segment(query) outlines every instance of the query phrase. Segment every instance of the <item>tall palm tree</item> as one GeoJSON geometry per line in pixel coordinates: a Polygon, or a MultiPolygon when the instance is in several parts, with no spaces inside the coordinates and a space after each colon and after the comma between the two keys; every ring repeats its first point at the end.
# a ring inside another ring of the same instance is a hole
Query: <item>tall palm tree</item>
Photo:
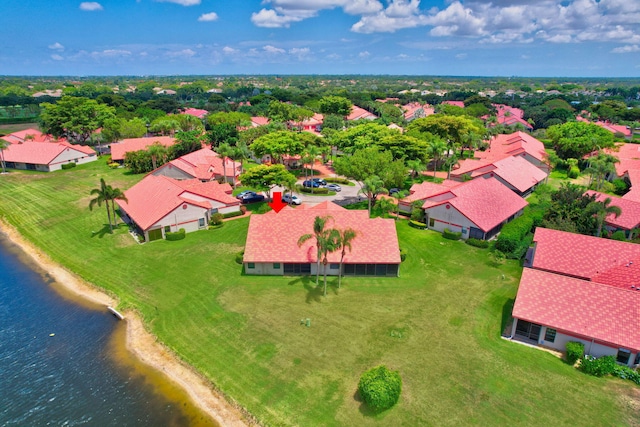
{"type": "Polygon", "coordinates": [[[314,220],[313,227],[313,234],[304,234],[299,238],[297,243],[299,247],[303,245],[307,240],[314,238],[316,242],[317,258],[316,286],[320,285],[319,284],[319,276],[320,264],[322,257],[323,253],[323,249],[322,244],[323,234],[326,232],[325,227],[328,221],[334,219],[330,216],[316,216],[314,220]]]}
{"type": "Polygon", "coordinates": [[[112,187],[108,184],[109,194],[109,200],[111,201],[114,223],[114,225],[117,226],[117,217],[115,204],[115,200],[122,200],[128,203],[128,200],[124,194],[121,189],[112,187]]]}
{"type": "Polygon", "coordinates": [[[151,157],[153,169],[155,170],[157,167],[157,159],[164,159],[167,153],[167,148],[158,141],[154,141],[154,143],[150,145],[147,149],[147,151],[151,157]]]}
{"type": "Polygon", "coordinates": [[[339,246],[341,250],[341,254],[339,270],[339,276],[338,289],[341,285],[341,281],[343,270],[343,263],[347,248],[351,253],[352,247],[351,242],[357,237],[358,233],[357,231],[351,228],[347,228],[343,230],[338,230],[339,236],[339,246]]]}
{"type": "Polygon", "coordinates": [[[217,146],[216,151],[221,158],[222,158],[224,179],[225,183],[229,183],[228,182],[226,171],[226,159],[233,155],[233,147],[232,147],[227,143],[220,143],[218,147],[217,146]]]}
{"type": "Polygon", "coordinates": [[[341,241],[340,232],[336,229],[329,229],[324,232],[320,237],[323,258],[322,265],[323,263],[324,285],[324,295],[326,298],[327,282],[327,271],[328,259],[327,257],[329,253],[332,253],[340,249],[340,239],[341,241]]]}
{"type": "Polygon", "coordinates": [[[409,160],[406,162],[407,166],[411,171],[411,177],[415,179],[419,173],[425,170],[426,168],[424,164],[421,160],[415,159],[413,160],[409,160]]]}
{"type": "Polygon", "coordinates": [[[5,140],[1,139],[0,140],[0,161],[2,168],[2,174],[6,173],[6,166],[4,158],[4,150],[9,147],[9,142],[5,140]]]}
{"type": "Polygon", "coordinates": [[[429,154],[432,158],[434,163],[434,178],[436,174],[438,163],[441,159],[443,154],[447,149],[447,145],[446,142],[439,138],[436,138],[429,142],[429,154]]]}
{"type": "Polygon", "coordinates": [[[91,190],[89,194],[97,196],[94,199],[90,200],[89,209],[92,210],[95,205],[101,206],[104,202],[106,207],[108,217],[110,232],[113,233],[113,228],[111,218],[111,210],[109,205],[110,195],[111,191],[112,191],[111,187],[106,184],[102,177],[100,180],[100,188],[96,188],[91,190]]]}
{"type": "Polygon", "coordinates": [[[359,192],[363,194],[367,197],[368,201],[368,210],[370,216],[371,212],[372,204],[376,198],[380,194],[387,194],[388,192],[383,183],[382,179],[375,175],[374,175],[364,180],[363,184],[359,192]]]}
{"type": "Polygon", "coordinates": [[[619,206],[611,205],[612,200],[609,196],[602,201],[595,202],[590,204],[589,208],[592,209],[596,218],[598,226],[596,234],[597,238],[601,236],[603,225],[608,215],[613,214],[616,218],[620,216],[622,212],[619,206]]]}
{"type": "MultiPolygon", "coordinates": [[[[310,165],[310,170],[311,176],[310,178],[313,182],[313,175],[314,169],[313,169],[315,162],[317,158],[320,154],[320,149],[315,146],[308,146],[306,150],[304,155],[305,159],[305,164],[307,161],[310,165]]],[[[313,184],[311,187],[311,192],[313,195],[314,189],[313,184]]]]}

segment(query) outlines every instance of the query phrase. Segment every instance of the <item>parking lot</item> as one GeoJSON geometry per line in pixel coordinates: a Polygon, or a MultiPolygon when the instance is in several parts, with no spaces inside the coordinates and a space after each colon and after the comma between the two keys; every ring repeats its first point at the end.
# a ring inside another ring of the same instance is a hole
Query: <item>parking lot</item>
{"type": "MultiPolygon", "coordinates": [[[[307,193],[293,192],[306,204],[310,204],[314,205],[326,201],[332,201],[340,205],[344,205],[356,202],[365,199],[363,195],[357,196],[360,189],[360,185],[354,181],[351,181],[356,185],[352,186],[340,184],[341,188],[341,191],[332,196],[315,196],[307,193]]],[[[282,187],[277,187],[272,191],[283,191],[282,187]]],[[[300,179],[297,183],[301,185],[304,179],[300,179]]]]}

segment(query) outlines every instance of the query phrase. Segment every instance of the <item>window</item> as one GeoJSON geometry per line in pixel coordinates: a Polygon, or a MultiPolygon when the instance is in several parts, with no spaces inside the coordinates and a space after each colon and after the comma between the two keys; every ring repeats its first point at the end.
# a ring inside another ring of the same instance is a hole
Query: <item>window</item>
{"type": "Polygon", "coordinates": [[[337,263],[331,263],[330,265],[330,269],[334,270],[339,269],[339,264],[337,263]]]}
{"type": "Polygon", "coordinates": [[[299,274],[310,274],[311,269],[311,265],[309,264],[288,263],[284,263],[284,274],[294,275],[299,274]]]}
{"type": "Polygon", "coordinates": [[[429,221],[429,227],[433,228],[435,224],[435,220],[434,218],[430,218],[429,221]]]}
{"type": "Polygon", "coordinates": [[[616,359],[618,363],[624,364],[628,364],[630,357],[630,351],[625,349],[619,349],[617,354],[617,358],[616,359]]]}
{"type": "Polygon", "coordinates": [[[199,221],[199,227],[204,227],[205,225],[205,220],[204,218],[200,218],[199,221]]]}
{"type": "Polygon", "coordinates": [[[464,235],[466,235],[468,231],[466,227],[462,227],[461,233],[464,235]]]}
{"type": "Polygon", "coordinates": [[[518,319],[516,329],[516,334],[530,339],[536,341],[538,341],[540,335],[541,325],[536,324],[525,321],[518,319]]]}
{"type": "Polygon", "coordinates": [[[280,263],[273,263],[273,269],[280,269],[280,263]]]}
{"type": "Polygon", "coordinates": [[[545,337],[544,340],[553,343],[555,340],[556,335],[556,331],[555,329],[547,328],[545,333],[545,337]]]}
{"type": "Polygon", "coordinates": [[[255,267],[255,263],[250,262],[248,263],[247,264],[247,268],[250,269],[254,269],[255,267]]]}
{"type": "Polygon", "coordinates": [[[165,226],[164,228],[164,232],[167,233],[171,231],[171,226],[167,225],[169,226],[165,226]]]}

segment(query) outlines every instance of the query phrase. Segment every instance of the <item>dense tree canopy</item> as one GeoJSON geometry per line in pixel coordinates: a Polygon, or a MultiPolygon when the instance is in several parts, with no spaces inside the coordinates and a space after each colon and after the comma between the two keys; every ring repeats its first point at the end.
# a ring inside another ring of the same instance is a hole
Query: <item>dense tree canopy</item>
{"type": "Polygon", "coordinates": [[[368,122],[350,128],[345,131],[335,135],[334,141],[339,149],[348,154],[352,154],[357,150],[362,149],[376,145],[384,139],[388,137],[396,137],[401,135],[399,131],[392,129],[380,124],[368,122]]]}
{"type": "Polygon", "coordinates": [[[94,100],[81,97],[63,97],[56,104],[44,103],[42,105],[43,109],[41,115],[41,126],[43,131],[58,138],[66,138],[73,142],[84,144],[98,128],[102,127],[105,121],[115,117],[115,109],[105,104],[100,104],[94,100]]]}
{"type": "Polygon", "coordinates": [[[587,154],[597,150],[606,148],[613,147],[614,143],[613,134],[607,130],[594,124],[576,121],[558,125],[551,126],[547,131],[547,136],[553,141],[554,147],[558,156],[563,159],[574,158],[579,159],[587,154]]]}
{"type": "Polygon", "coordinates": [[[322,98],[319,102],[320,112],[326,115],[334,115],[344,117],[348,116],[351,112],[353,104],[349,99],[338,96],[327,96],[322,98]]]}
{"type": "Polygon", "coordinates": [[[305,147],[302,141],[295,133],[288,131],[278,131],[271,133],[269,133],[258,138],[251,144],[250,148],[259,159],[265,155],[270,155],[274,163],[275,162],[281,162],[284,155],[298,155],[302,153],[305,147]]]}
{"type": "Polygon", "coordinates": [[[272,165],[260,165],[247,170],[239,178],[243,185],[256,189],[270,192],[273,187],[277,186],[292,187],[295,183],[296,179],[294,175],[287,171],[284,165],[278,164],[272,165]]]}
{"type": "Polygon", "coordinates": [[[466,116],[452,116],[439,114],[435,114],[427,117],[416,119],[409,124],[407,128],[407,135],[413,136],[418,138],[425,137],[430,134],[437,136],[446,141],[450,149],[457,147],[462,147],[470,134],[474,134],[479,136],[483,136],[487,132],[480,121],[466,116]]]}
{"type": "Polygon", "coordinates": [[[376,146],[355,151],[354,155],[338,157],[334,164],[335,171],[339,174],[354,179],[362,184],[367,179],[373,176],[377,176],[382,180],[384,188],[401,187],[404,180],[407,174],[407,168],[402,160],[394,160],[391,153],[380,151],[376,146]]]}

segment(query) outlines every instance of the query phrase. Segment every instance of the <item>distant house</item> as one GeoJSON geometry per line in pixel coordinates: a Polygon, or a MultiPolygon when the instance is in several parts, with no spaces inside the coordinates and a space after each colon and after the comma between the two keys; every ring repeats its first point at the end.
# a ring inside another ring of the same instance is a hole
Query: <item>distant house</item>
{"type": "Polygon", "coordinates": [[[443,101],[442,104],[455,106],[461,108],[465,108],[465,105],[463,101],[459,101],[445,100],[447,101],[443,101]]]}
{"type": "Polygon", "coordinates": [[[19,131],[4,136],[1,138],[12,144],[22,143],[27,142],[67,142],[67,140],[63,138],[58,139],[48,134],[42,133],[41,131],[31,128],[25,130],[19,131]]]}
{"type": "Polygon", "coordinates": [[[374,120],[378,118],[376,115],[360,107],[353,105],[351,113],[346,117],[346,121],[365,120],[374,120]]]}
{"type": "Polygon", "coordinates": [[[200,119],[204,119],[209,113],[209,111],[201,109],[193,108],[188,108],[181,112],[181,114],[190,115],[196,117],[200,119]]]}
{"type": "Polygon", "coordinates": [[[156,137],[133,138],[124,139],[120,142],[111,144],[111,153],[112,161],[115,162],[123,163],[125,158],[126,153],[145,150],[151,145],[157,142],[168,148],[176,143],[176,139],[169,136],[154,136],[156,137]]]}
{"type": "Polygon", "coordinates": [[[471,238],[487,240],[493,237],[499,232],[503,225],[522,214],[527,202],[494,178],[472,180],[451,188],[448,191],[433,195],[425,199],[422,207],[425,213],[425,222],[430,229],[442,232],[445,228],[455,232],[461,232],[463,239],[471,238]]]}
{"type": "Polygon", "coordinates": [[[489,146],[485,151],[477,150],[473,155],[479,159],[493,161],[500,160],[509,156],[520,156],[531,163],[538,168],[548,173],[551,169],[547,163],[547,155],[543,143],[532,136],[524,132],[519,131],[511,134],[501,134],[494,137],[489,141],[489,146]]]}
{"type": "Polygon", "coordinates": [[[605,227],[608,231],[613,232],[620,230],[625,232],[626,237],[630,239],[633,237],[632,234],[634,229],[640,228],[640,202],[628,199],[616,197],[611,195],[590,190],[585,193],[588,195],[595,195],[597,201],[602,202],[608,198],[612,199],[610,205],[619,207],[622,213],[617,217],[613,214],[609,214],[605,219],[605,227]]]}
{"type": "MultiPolygon", "coordinates": [[[[278,213],[271,211],[263,215],[251,215],[243,261],[245,274],[276,275],[303,275],[316,274],[317,253],[314,240],[310,239],[300,247],[297,243],[299,238],[304,234],[313,233],[313,224],[316,217],[331,216],[326,227],[344,229],[350,227],[357,231],[358,235],[352,242],[352,249],[347,251],[344,259],[343,274],[358,276],[399,276],[400,254],[394,219],[370,218],[367,211],[345,209],[331,202],[324,202],[308,209],[305,205],[294,208],[286,207],[278,213]]],[[[340,251],[328,254],[327,275],[339,275],[340,251]]],[[[320,274],[324,273],[322,264],[320,274]]]]}
{"type": "Polygon", "coordinates": [[[267,125],[270,121],[270,119],[266,117],[257,116],[255,117],[251,117],[251,126],[253,127],[257,127],[267,125]]]}
{"type": "Polygon", "coordinates": [[[179,181],[168,177],[150,174],[124,193],[128,201],[116,200],[122,211],[125,222],[135,224],[140,234],[144,235],[146,242],[165,238],[166,232],[175,232],[183,227],[187,233],[207,228],[212,213],[225,213],[239,211],[240,202],[231,196],[232,188],[227,184],[220,184],[216,182],[202,182],[196,179],[179,181]]]}
{"type": "Polygon", "coordinates": [[[434,108],[427,104],[423,105],[417,102],[413,102],[402,106],[404,117],[407,122],[409,122],[418,118],[422,118],[434,114],[434,108]]]}
{"type": "Polygon", "coordinates": [[[497,123],[507,126],[522,125],[526,130],[530,131],[533,130],[533,126],[523,119],[524,115],[524,111],[521,109],[502,104],[492,104],[496,110],[496,115],[497,123]]]}
{"type": "Polygon", "coordinates": [[[208,148],[204,148],[175,159],[159,167],[150,173],[156,176],[165,176],[179,180],[186,180],[195,178],[203,182],[215,180],[225,180],[225,171],[226,173],[226,181],[233,184],[240,174],[242,166],[240,162],[235,162],[228,158],[223,159],[215,152],[208,148]]]}
{"type": "Polygon", "coordinates": [[[621,364],[632,366],[640,363],[640,333],[638,312],[640,305],[640,245],[547,229],[537,227],[534,238],[534,248],[527,263],[532,267],[524,269],[512,313],[514,320],[511,332],[511,338],[563,351],[569,341],[583,342],[586,353],[597,357],[611,355],[621,364]]]}
{"type": "Polygon", "coordinates": [[[33,142],[29,141],[27,142],[10,144],[2,153],[7,168],[49,172],[61,169],[63,165],[71,163],[82,164],[97,160],[97,154],[93,149],[87,146],[77,145],[73,145],[66,142],[33,142]]]}
{"type": "Polygon", "coordinates": [[[299,128],[300,130],[315,133],[319,133],[322,129],[324,118],[323,114],[315,113],[312,117],[305,120],[301,122],[289,122],[290,127],[299,128]]]}

